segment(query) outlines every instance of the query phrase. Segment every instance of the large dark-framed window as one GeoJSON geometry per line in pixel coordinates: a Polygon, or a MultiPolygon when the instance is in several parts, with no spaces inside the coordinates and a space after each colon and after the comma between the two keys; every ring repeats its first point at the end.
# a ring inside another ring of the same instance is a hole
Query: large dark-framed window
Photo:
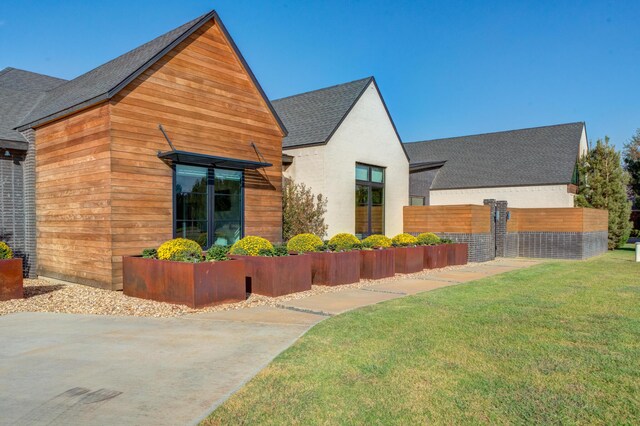
{"type": "Polygon", "coordinates": [[[228,245],[233,243],[244,236],[244,173],[240,170],[236,170],[177,164],[173,166],[174,172],[173,198],[174,202],[174,237],[188,238],[197,241],[204,249],[213,245],[228,245]]]}
{"type": "Polygon", "coordinates": [[[355,233],[360,238],[375,234],[384,234],[385,208],[385,168],[378,166],[356,163],[355,173],[356,177],[355,192],[355,233]]]}

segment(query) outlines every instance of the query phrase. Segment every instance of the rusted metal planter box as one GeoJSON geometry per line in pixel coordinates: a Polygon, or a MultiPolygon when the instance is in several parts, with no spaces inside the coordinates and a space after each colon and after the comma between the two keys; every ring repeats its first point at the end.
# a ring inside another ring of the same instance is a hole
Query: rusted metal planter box
{"type": "Polygon", "coordinates": [[[123,257],[123,291],[125,295],[145,299],[176,304],[182,304],[193,308],[197,308],[219,304],[238,302],[246,299],[245,286],[245,267],[244,262],[237,260],[193,263],[169,261],[136,257],[123,257]]]}
{"type": "Polygon", "coordinates": [[[398,273],[406,274],[419,272],[423,270],[424,258],[424,251],[422,247],[395,247],[395,272],[398,273]]]}
{"type": "Polygon", "coordinates": [[[309,253],[305,255],[311,257],[311,263],[312,283],[318,285],[323,285],[332,286],[355,283],[360,280],[360,255],[359,251],[350,251],[346,252],[327,252],[309,253]]]}
{"type": "Polygon", "coordinates": [[[423,264],[424,269],[433,269],[446,267],[448,262],[448,254],[446,246],[447,245],[441,244],[439,245],[423,246],[424,260],[423,258],[424,266],[423,264]]]}
{"type": "Polygon", "coordinates": [[[13,259],[6,259],[0,260],[0,301],[4,301],[14,299],[23,298],[23,266],[21,258],[15,258],[13,259]]]}
{"type": "Polygon", "coordinates": [[[447,261],[448,265],[462,265],[467,264],[468,258],[468,245],[464,243],[454,243],[450,244],[446,244],[447,250],[447,261]]]}
{"type": "Polygon", "coordinates": [[[364,250],[360,251],[361,258],[360,271],[360,277],[363,279],[379,279],[391,277],[395,275],[395,249],[375,249],[373,250],[364,250]]]}
{"type": "Polygon", "coordinates": [[[233,255],[232,258],[237,259],[242,259],[245,263],[247,283],[246,288],[247,292],[273,297],[310,290],[312,285],[311,276],[311,256],[305,255],[294,255],[275,257],[253,256],[245,256],[233,255]]]}

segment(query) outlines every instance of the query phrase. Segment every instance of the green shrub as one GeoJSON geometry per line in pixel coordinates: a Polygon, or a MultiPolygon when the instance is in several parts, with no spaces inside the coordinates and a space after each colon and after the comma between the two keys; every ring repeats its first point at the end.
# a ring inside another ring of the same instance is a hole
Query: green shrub
{"type": "Polygon", "coordinates": [[[422,233],[417,236],[418,244],[421,245],[434,245],[438,244],[442,241],[441,240],[436,234],[427,232],[428,233],[422,233]]]}
{"type": "Polygon", "coordinates": [[[157,249],[153,248],[147,248],[142,251],[142,256],[143,258],[154,259],[158,259],[158,254],[157,249]]]}
{"type": "Polygon", "coordinates": [[[440,241],[441,244],[451,244],[455,242],[451,239],[446,238],[442,238],[440,241]]]}
{"type": "Polygon", "coordinates": [[[295,236],[288,241],[287,246],[288,250],[291,251],[301,253],[312,252],[316,252],[321,250],[324,244],[322,240],[318,236],[308,233],[303,234],[299,234],[295,236]]]}
{"type": "Polygon", "coordinates": [[[369,247],[373,248],[377,247],[386,248],[391,247],[392,243],[391,239],[383,235],[377,234],[373,234],[363,240],[362,242],[365,247],[369,247]]]}
{"type": "Polygon", "coordinates": [[[361,243],[361,242],[355,235],[347,233],[339,233],[334,236],[329,240],[328,245],[335,247],[334,251],[339,251],[352,250],[354,246],[361,243]]]}
{"type": "Polygon", "coordinates": [[[302,183],[298,184],[291,180],[286,180],[284,185],[282,194],[283,202],[283,237],[288,240],[299,234],[306,233],[311,233],[322,237],[326,234],[328,226],[325,224],[324,217],[326,213],[327,201],[321,194],[315,195],[302,183]]]}
{"type": "Polygon", "coordinates": [[[13,253],[11,248],[4,242],[0,242],[0,259],[12,259],[13,257],[13,253]]]}
{"type": "Polygon", "coordinates": [[[230,248],[229,246],[214,245],[207,250],[205,254],[205,259],[208,261],[224,261],[228,260],[228,256],[230,248]]]}
{"type": "Polygon", "coordinates": [[[158,248],[157,253],[158,259],[163,260],[168,260],[188,262],[197,262],[202,260],[202,247],[195,241],[183,238],[177,238],[165,242],[158,248]]]}
{"type": "Polygon", "coordinates": [[[259,250],[258,256],[269,257],[278,257],[289,256],[289,251],[286,245],[282,244],[276,244],[271,249],[265,248],[259,250]]]}
{"type": "Polygon", "coordinates": [[[417,238],[407,233],[402,233],[397,235],[392,238],[392,245],[396,247],[400,247],[415,246],[418,242],[417,238]]]}
{"type": "Polygon", "coordinates": [[[261,237],[255,236],[247,236],[234,243],[230,249],[230,253],[236,255],[240,255],[259,256],[261,250],[273,250],[274,248],[272,244],[267,240],[261,237]]]}

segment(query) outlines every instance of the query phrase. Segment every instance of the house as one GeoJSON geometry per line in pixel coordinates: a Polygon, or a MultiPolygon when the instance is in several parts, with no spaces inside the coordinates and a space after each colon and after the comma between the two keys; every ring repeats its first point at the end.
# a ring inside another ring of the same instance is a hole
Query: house
{"type": "Polygon", "coordinates": [[[212,11],[70,81],[7,68],[0,73],[0,153],[2,238],[8,238],[18,253],[23,253],[28,273],[111,289],[122,288],[122,255],[138,255],[141,250],[176,236],[190,237],[204,245],[232,243],[247,233],[278,241],[281,237],[282,139],[287,132],[216,12],[212,11]]]}
{"type": "Polygon", "coordinates": [[[342,232],[354,233],[361,237],[377,233],[391,235],[402,232],[402,207],[408,204],[408,183],[409,163],[399,136],[374,78],[371,77],[271,101],[289,133],[283,140],[284,176],[311,188],[315,194],[322,194],[327,200],[327,212],[325,216],[329,236],[342,232]]]}
{"type": "Polygon", "coordinates": [[[564,124],[409,143],[404,144],[410,159],[410,205],[439,205],[482,204],[485,199],[506,200],[511,208],[527,208],[573,207],[578,182],[577,161],[588,149],[585,122],[564,124]]]}

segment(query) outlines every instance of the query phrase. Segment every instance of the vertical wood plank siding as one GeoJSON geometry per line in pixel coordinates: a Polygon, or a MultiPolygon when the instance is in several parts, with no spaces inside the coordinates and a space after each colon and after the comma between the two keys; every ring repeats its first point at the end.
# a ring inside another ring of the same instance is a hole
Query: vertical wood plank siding
{"type": "Polygon", "coordinates": [[[282,237],[281,187],[282,183],[281,145],[283,134],[270,110],[219,27],[210,20],[106,103],[77,113],[37,129],[37,218],[39,273],[43,275],[117,290],[122,287],[122,255],[138,255],[144,248],[157,246],[173,236],[172,169],[157,158],[157,152],[171,149],[157,126],[162,123],[177,150],[263,162],[250,143],[254,143],[271,167],[245,173],[245,234],[261,236],[279,242],[282,237]]]}
{"type": "Polygon", "coordinates": [[[103,104],[78,113],[65,119],[40,127],[36,131],[36,218],[38,274],[50,277],[103,287],[110,288],[112,281],[112,267],[110,186],[109,115],[109,104],[103,104]]]}

